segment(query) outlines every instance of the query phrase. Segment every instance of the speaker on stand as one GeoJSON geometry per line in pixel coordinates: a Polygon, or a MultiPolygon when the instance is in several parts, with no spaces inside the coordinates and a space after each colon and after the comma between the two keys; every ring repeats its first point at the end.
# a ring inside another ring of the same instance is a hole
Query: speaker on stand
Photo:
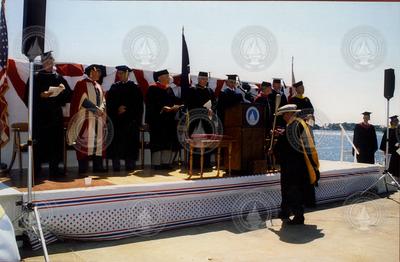
{"type": "Polygon", "coordinates": [[[41,246],[43,250],[44,256],[46,262],[50,261],[48,255],[46,243],[41,224],[38,208],[32,200],[33,161],[34,160],[33,151],[33,146],[34,142],[32,136],[32,124],[34,72],[34,61],[37,56],[43,54],[45,43],[45,31],[46,9],[46,0],[24,0],[23,23],[22,44],[21,51],[29,60],[29,88],[28,111],[28,159],[27,192],[27,198],[19,203],[22,207],[22,212],[18,219],[19,226],[25,231],[33,231],[40,242],[41,246]]]}
{"type": "Polygon", "coordinates": [[[384,96],[387,100],[386,117],[387,124],[386,133],[386,139],[385,162],[385,168],[381,176],[378,180],[360,194],[363,194],[372,188],[377,184],[383,179],[385,184],[387,195],[389,192],[387,185],[389,184],[396,187],[399,192],[400,188],[400,184],[397,181],[388,170],[390,159],[388,151],[389,149],[389,126],[390,104],[390,99],[393,97],[395,88],[395,76],[394,69],[389,68],[384,71],[384,96]],[[392,182],[388,184],[386,179],[390,179],[392,182]]]}

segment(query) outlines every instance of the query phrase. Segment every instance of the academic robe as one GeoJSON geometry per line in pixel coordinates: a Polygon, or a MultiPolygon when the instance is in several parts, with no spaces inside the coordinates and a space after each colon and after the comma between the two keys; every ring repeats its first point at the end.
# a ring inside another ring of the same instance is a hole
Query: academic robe
{"type": "MultiPolygon", "coordinates": [[[[200,132],[204,134],[213,134],[213,127],[211,121],[208,120],[208,108],[204,107],[207,102],[211,102],[211,108],[214,113],[216,110],[216,101],[214,93],[212,89],[207,87],[202,87],[197,85],[188,89],[184,98],[184,103],[188,110],[190,120],[189,121],[190,124],[188,132],[190,137],[195,131],[200,132]],[[202,129],[201,131],[200,126],[202,129]]],[[[210,164],[210,153],[204,154],[204,166],[209,168],[210,164]]],[[[199,167],[200,159],[199,154],[195,154],[194,157],[193,165],[195,168],[199,167]]]]}
{"type": "Polygon", "coordinates": [[[312,114],[314,113],[314,109],[312,104],[309,98],[304,96],[295,96],[289,99],[289,101],[290,104],[295,104],[297,105],[297,109],[299,109],[308,114],[312,114]]]}
{"type": "MultiPolygon", "coordinates": [[[[70,102],[71,98],[72,92],[67,82],[62,76],[55,72],[50,72],[40,71],[34,75],[33,91],[33,103],[32,136],[34,141],[36,141],[33,147],[35,171],[39,172],[42,163],[49,162],[51,169],[57,168],[58,164],[62,159],[63,155],[63,151],[64,135],[63,131],[64,125],[64,120],[62,108],[66,103],[70,102]],[[63,83],[65,90],[55,97],[42,98],[40,94],[45,91],[49,90],[50,86],[58,86],[63,83]]],[[[24,99],[25,104],[28,106],[29,90],[29,79],[26,85],[26,91],[24,99]]],[[[57,172],[56,170],[50,170],[50,173],[57,172]]]]}
{"type": "Polygon", "coordinates": [[[174,94],[172,89],[164,86],[157,82],[156,84],[149,87],[146,96],[146,122],[149,126],[150,130],[150,146],[152,153],[163,150],[175,150],[179,144],[177,136],[177,127],[175,119],[176,112],[165,112],[161,110],[165,106],[172,107],[177,99],[174,94]]]}
{"type": "MultiPolygon", "coordinates": [[[[272,112],[272,116],[274,115],[275,111],[275,106],[276,96],[278,93],[273,89],[271,94],[268,95],[272,112]]],[[[281,101],[278,107],[278,108],[288,104],[287,101],[286,95],[282,92],[278,92],[281,96],[281,101]]],[[[277,127],[279,127],[284,128],[286,124],[282,116],[278,116],[277,119],[276,123],[277,127]]],[[[273,122],[273,117],[272,120],[273,122]]]]}
{"type": "Polygon", "coordinates": [[[111,143],[107,150],[107,156],[112,159],[114,158],[119,159],[137,160],[139,147],[139,129],[142,123],[143,109],[143,96],[138,86],[132,81],[124,82],[118,82],[113,84],[107,94],[106,102],[107,106],[107,114],[112,122],[114,130],[114,135],[111,143]],[[125,105],[126,109],[124,113],[118,115],[118,108],[125,105]]]}
{"type": "Polygon", "coordinates": [[[256,104],[262,105],[265,109],[265,126],[267,130],[268,131],[272,129],[273,119],[273,113],[271,109],[271,102],[268,96],[261,93],[259,94],[258,94],[254,101],[255,105],[256,104]]]}
{"type": "Polygon", "coordinates": [[[283,213],[289,216],[291,211],[296,215],[302,215],[304,212],[303,206],[313,207],[316,203],[315,198],[315,187],[320,177],[319,168],[319,162],[311,132],[312,132],[302,119],[297,118],[287,125],[284,133],[278,136],[278,140],[274,148],[274,152],[280,166],[282,202],[281,207],[283,213]],[[306,145],[303,148],[302,144],[306,145]]]}
{"type": "Polygon", "coordinates": [[[237,89],[233,90],[230,88],[226,88],[220,92],[220,94],[218,98],[217,107],[217,114],[220,119],[222,123],[224,123],[225,113],[227,109],[239,104],[244,101],[242,94],[237,91],[237,89]]]}
{"type": "Polygon", "coordinates": [[[75,86],[72,98],[70,110],[71,122],[69,128],[73,129],[68,132],[69,143],[77,142],[75,147],[78,160],[85,160],[89,156],[97,156],[101,157],[105,155],[105,139],[104,135],[110,130],[106,131],[106,116],[99,117],[95,115],[94,110],[92,110],[85,108],[85,99],[97,107],[103,112],[105,112],[106,104],[103,88],[98,83],[86,77],[85,79],[78,81],[75,86]]]}
{"type": "MultiPolygon", "coordinates": [[[[369,124],[360,123],[355,126],[353,139],[353,143],[357,149],[358,147],[360,155],[357,155],[357,161],[360,163],[366,163],[375,164],[375,153],[378,149],[376,133],[374,126],[369,124]]],[[[353,152],[354,155],[354,149],[353,152]]]]}
{"type": "MultiPolygon", "coordinates": [[[[400,155],[396,152],[399,148],[400,140],[400,126],[396,127],[389,128],[389,146],[388,153],[392,155],[391,156],[388,171],[394,176],[400,177],[400,155]]],[[[385,131],[381,141],[380,148],[385,154],[386,150],[386,129],[385,131]]]]}

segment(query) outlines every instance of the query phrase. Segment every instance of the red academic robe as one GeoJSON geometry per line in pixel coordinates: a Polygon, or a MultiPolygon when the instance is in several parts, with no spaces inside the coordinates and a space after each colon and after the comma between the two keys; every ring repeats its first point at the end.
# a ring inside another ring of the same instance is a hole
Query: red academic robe
{"type": "Polygon", "coordinates": [[[68,139],[70,144],[75,143],[75,147],[78,160],[82,160],[89,156],[105,156],[104,138],[106,125],[106,118],[97,116],[92,112],[83,107],[84,100],[87,99],[105,113],[105,95],[101,86],[96,82],[88,78],[78,81],[75,86],[71,102],[70,110],[71,122],[69,126],[68,139]]]}

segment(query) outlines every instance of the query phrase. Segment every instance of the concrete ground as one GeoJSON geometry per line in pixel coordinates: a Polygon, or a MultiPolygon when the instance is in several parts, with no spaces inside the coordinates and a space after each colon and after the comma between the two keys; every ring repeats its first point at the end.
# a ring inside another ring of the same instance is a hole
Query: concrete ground
{"type": "MultiPolygon", "coordinates": [[[[84,242],[70,241],[49,245],[49,250],[51,261],[64,261],[68,262],[83,261],[121,261],[125,262],[134,261],[281,261],[399,261],[399,247],[400,193],[394,193],[389,198],[369,196],[362,199],[358,197],[348,199],[345,205],[341,202],[319,206],[317,210],[306,213],[306,226],[286,226],[278,219],[274,219],[265,223],[256,223],[246,229],[235,221],[222,222],[208,225],[185,228],[160,233],[152,237],[135,237],[116,241],[102,242],[84,242]],[[365,202],[361,201],[366,198],[365,202]]],[[[27,262],[44,261],[40,251],[34,253],[22,249],[22,255],[27,262]]]]}

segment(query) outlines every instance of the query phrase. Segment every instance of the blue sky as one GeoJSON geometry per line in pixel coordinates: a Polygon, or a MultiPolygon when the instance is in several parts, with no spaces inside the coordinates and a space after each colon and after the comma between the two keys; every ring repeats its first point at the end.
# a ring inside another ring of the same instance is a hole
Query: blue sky
{"type": "MultiPolygon", "coordinates": [[[[291,55],[295,57],[295,72],[296,80],[303,80],[306,88],[306,95],[310,97],[317,110],[317,116],[320,122],[358,122],[361,118],[360,113],[366,110],[373,112],[372,122],[384,125],[386,100],[383,96],[383,69],[394,68],[397,74],[395,96],[391,101],[392,114],[400,114],[400,3],[344,3],[330,2],[326,3],[294,2],[162,2],[47,0],[47,12],[46,23],[48,34],[53,40],[48,48],[54,50],[58,61],[82,63],[100,63],[109,65],[126,64],[133,66],[124,54],[124,41],[130,31],[140,26],[151,26],[161,32],[166,38],[168,49],[164,63],[158,68],[167,68],[172,72],[180,72],[181,48],[181,27],[185,26],[185,33],[190,55],[192,73],[202,70],[211,72],[213,76],[222,77],[227,73],[238,73],[242,80],[255,81],[270,81],[274,77],[283,77],[289,84],[291,79],[290,72],[291,55]],[[239,31],[248,26],[260,26],[267,29],[276,41],[276,57],[268,67],[260,71],[249,70],[238,64],[231,52],[232,44],[239,31]],[[359,71],[350,66],[342,52],[345,37],[351,30],[360,26],[373,29],[385,54],[382,60],[370,70],[359,71]]],[[[7,0],[7,20],[9,29],[10,57],[21,58],[20,47],[22,24],[23,0],[7,0]]]]}

